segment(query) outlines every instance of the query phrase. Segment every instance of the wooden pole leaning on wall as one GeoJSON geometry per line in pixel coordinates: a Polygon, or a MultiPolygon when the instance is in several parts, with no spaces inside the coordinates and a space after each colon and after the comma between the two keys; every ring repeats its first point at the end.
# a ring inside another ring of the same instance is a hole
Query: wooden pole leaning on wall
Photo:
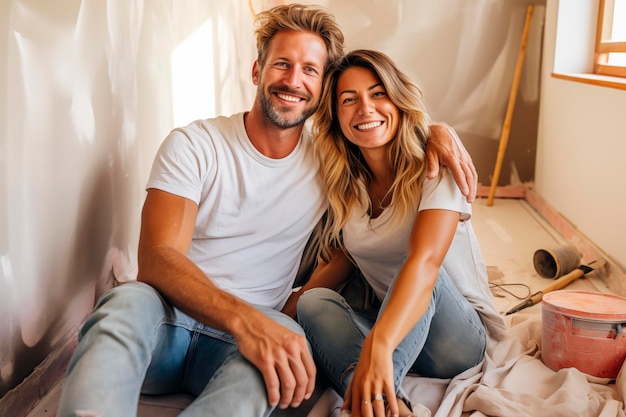
{"type": "Polygon", "coordinates": [[[487,206],[492,206],[499,178],[502,165],[508,142],[512,117],[523,66],[527,43],[531,20],[533,12],[533,5],[528,5],[520,49],[518,55],[517,64],[511,89],[505,118],[502,129],[497,156],[487,201],[487,206]]]}

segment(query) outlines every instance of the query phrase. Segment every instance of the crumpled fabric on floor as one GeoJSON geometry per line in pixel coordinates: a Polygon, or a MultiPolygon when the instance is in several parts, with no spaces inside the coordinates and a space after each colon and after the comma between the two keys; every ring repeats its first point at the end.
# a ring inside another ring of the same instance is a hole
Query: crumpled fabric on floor
{"type": "MultiPolygon", "coordinates": [[[[450,380],[441,380],[410,376],[405,379],[403,386],[412,401],[421,403],[430,408],[434,417],[460,416],[465,417],[535,417],[539,416],[562,417],[626,417],[624,402],[626,372],[623,367],[615,381],[605,378],[597,378],[581,372],[574,368],[562,369],[556,373],[541,362],[541,313],[519,313],[507,318],[509,325],[504,339],[488,351],[482,364],[450,380]]],[[[307,417],[335,417],[342,400],[333,390],[327,390],[309,413],[307,417]]]]}

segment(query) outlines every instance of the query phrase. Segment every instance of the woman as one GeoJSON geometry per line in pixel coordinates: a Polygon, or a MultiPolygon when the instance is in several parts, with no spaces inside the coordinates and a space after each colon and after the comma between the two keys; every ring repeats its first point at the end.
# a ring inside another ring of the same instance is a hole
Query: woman
{"type": "Polygon", "coordinates": [[[409,403],[399,385],[409,371],[426,377],[450,378],[481,363],[488,341],[497,341],[503,334],[505,324],[493,305],[485,267],[470,221],[471,209],[447,170],[442,170],[438,179],[426,180],[425,144],[430,121],[420,89],[382,52],[358,50],[348,54],[328,72],[319,110],[314,119],[314,143],[322,162],[323,177],[330,204],[322,239],[323,262],[309,282],[297,305],[298,319],[311,343],[319,367],[343,398],[342,413],[355,416],[392,416],[431,415],[423,405],[409,403]],[[382,304],[373,315],[352,310],[339,294],[332,290],[349,276],[356,264],[382,304]]]}

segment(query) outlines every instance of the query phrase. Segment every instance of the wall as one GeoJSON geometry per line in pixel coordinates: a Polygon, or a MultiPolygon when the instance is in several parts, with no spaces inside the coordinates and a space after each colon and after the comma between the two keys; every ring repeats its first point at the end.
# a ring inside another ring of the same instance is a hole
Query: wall
{"type": "MultiPolygon", "coordinates": [[[[0,300],[0,410],[15,396],[32,405],[32,400],[12,389],[31,381],[34,395],[44,394],[48,386],[38,381],[37,372],[70,342],[98,296],[117,281],[134,280],[140,211],[145,193],[144,187],[155,151],[170,129],[195,119],[247,110],[255,93],[249,77],[254,55],[251,10],[269,6],[273,1],[171,0],[2,0],[0,4],[0,86],[0,300]]],[[[347,48],[369,47],[383,50],[393,57],[423,88],[435,119],[448,122],[459,132],[476,158],[483,182],[488,184],[517,57],[528,0],[455,0],[353,1],[317,1],[333,11],[346,34],[347,48]]],[[[511,138],[512,144],[500,180],[507,184],[514,175],[520,181],[532,181],[539,101],[539,77],[543,8],[537,7],[511,138]]],[[[56,358],[57,369],[62,369],[67,356],[56,358]]]]}
{"type": "Polygon", "coordinates": [[[187,123],[193,119],[246,109],[254,93],[248,80],[254,54],[252,32],[237,32],[236,27],[251,27],[252,18],[246,2],[169,0],[165,1],[113,0],[99,1],[64,0],[60,1],[4,1],[0,3],[1,34],[0,55],[2,60],[0,110],[0,218],[0,397],[27,377],[48,354],[71,337],[101,292],[112,285],[114,277],[121,281],[134,278],[140,211],[152,158],[159,144],[175,123],[187,123]],[[183,94],[196,105],[195,112],[180,113],[183,94]],[[225,57],[218,61],[199,59],[213,54],[225,57]]]}
{"type": "Polygon", "coordinates": [[[595,31],[597,1],[589,0],[565,1],[548,0],[546,11],[546,28],[544,42],[541,100],[538,135],[535,180],[535,190],[549,204],[608,255],[621,270],[626,269],[626,254],[625,248],[626,224],[623,220],[623,215],[626,211],[626,165],[622,157],[626,154],[626,90],[591,85],[552,77],[553,70],[572,73],[589,71],[595,31]]]}

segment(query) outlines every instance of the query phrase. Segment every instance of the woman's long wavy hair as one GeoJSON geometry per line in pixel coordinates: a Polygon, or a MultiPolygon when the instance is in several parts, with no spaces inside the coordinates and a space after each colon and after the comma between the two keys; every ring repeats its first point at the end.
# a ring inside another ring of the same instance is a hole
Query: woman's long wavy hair
{"type": "Polygon", "coordinates": [[[321,170],[329,203],[328,215],[321,240],[321,254],[328,259],[330,247],[343,247],[341,231],[353,210],[364,207],[372,208],[367,191],[372,179],[372,174],[358,147],[347,140],[341,130],[337,116],[337,83],[341,75],[350,67],[361,67],[371,70],[384,85],[387,95],[399,110],[400,118],[398,132],[387,148],[389,162],[393,170],[394,178],[391,190],[392,223],[400,222],[416,213],[420,199],[425,170],[425,146],[429,133],[430,118],[426,111],[426,105],[420,88],[394,64],[388,56],[380,52],[362,49],[350,52],[332,66],[326,74],[319,108],[313,118],[313,142],[321,163],[321,170]]]}

